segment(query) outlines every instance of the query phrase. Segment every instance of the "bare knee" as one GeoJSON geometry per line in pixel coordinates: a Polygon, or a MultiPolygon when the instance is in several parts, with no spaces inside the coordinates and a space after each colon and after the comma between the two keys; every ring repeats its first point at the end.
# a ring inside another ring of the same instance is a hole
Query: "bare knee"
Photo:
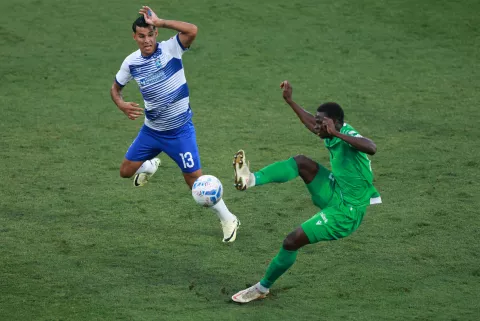
{"type": "Polygon", "coordinates": [[[295,238],[290,237],[290,235],[286,237],[283,242],[283,248],[287,250],[292,251],[297,250],[298,248],[294,239],[295,238]]]}
{"type": "Polygon", "coordinates": [[[315,177],[318,171],[318,163],[313,160],[309,158],[304,155],[298,155],[294,157],[295,162],[296,161],[299,173],[300,177],[301,176],[305,183],[310,183],[315,177]]]}
{"type": "Polygon", "coordinates": [[[291,251],[295,251],[308,244],[310,244],[310,242],[307,236],[304,231],[301,227],[298,227],[298,228],[289,234],[287,236],[284,240],[283,243],[283,248],[286,250],[291,251]]]}
{"type": "Polygon", "coordinates": [[[308,239],[306,243],[304,240],[300,239],[298,239],[294,231],[294,233],[289,234],[284,240],[282,245],[285,250],[291,251],[295,251],[299,249],[305,245],[308,244],[308,239]]]}
{"type": "Polygon", "coordinates": [[[125,158],[120,166],[120,177],[125,178],[129,178],[133,176],[141,166],[143,163],[143,161],[131,161],[126,159],[125,158]]]}
{"type": "Polygon", "coordinates": [[[201,176],[202,176],[202,172],[200,168],[199,170],[196,171],[191,173],[184,173],[184,179],[186,183],[189,187],[191,190],[195,181],[201,176]]]}
{"type": "Polygon", "coordinates": [[[316,169],[317,167],[317,163],[304,155],[298,155],[294,157],[294,159],[296,162],[299,169],[300,170],[309,170],[316,169]]]}
{"type": "Polygon", "coordinates": [[[120,177],[125,178],[129,178],[133,176],[133,175],[129,169],[127,168],[125,168],[121,167],[120,170],[120,177]]]}

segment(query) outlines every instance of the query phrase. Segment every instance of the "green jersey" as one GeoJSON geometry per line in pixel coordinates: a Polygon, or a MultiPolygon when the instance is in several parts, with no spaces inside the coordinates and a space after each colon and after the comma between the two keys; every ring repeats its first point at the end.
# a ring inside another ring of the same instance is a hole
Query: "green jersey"
{"type": "MultiPolygon", "coordinates": [[[[336,184],[335,192],[340,195],[343,201],[354,206],[365,206],[371,204],[381,203],[380,195],[373,185],[373,173],[371,167],[371,162],[365,153],[359,151],[346,142],[336,137],[329,139],[325,139],[325,145],[330,153],[330,160],[332,171],[336,184]]],[[[345,122],[340,131],[342,134],[355,137],[362,137],[355,129],[345,122]]]]}

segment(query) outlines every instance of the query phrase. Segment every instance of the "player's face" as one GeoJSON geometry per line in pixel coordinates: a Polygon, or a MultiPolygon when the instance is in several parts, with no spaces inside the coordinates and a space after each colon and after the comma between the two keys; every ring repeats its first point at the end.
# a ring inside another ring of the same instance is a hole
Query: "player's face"
{"type": "Polygon", "coordinates": [[[325,125],[324,126],[323,121],[324,117],[327,117],[326,113],[321,112],[317,112],[315,117],[316,123],[315,128],[314,128],[316,133],[319,137],[323,139],[326,138],[330,138],[331,136],[328,132],[325,125]]]}
{"type": "Polygon", "coordinates": [[[151,55],[155,51],[156,47],[156,39],[158,32],[156,28],[155,29],[151,26],[145,28],[136,26],[136,31],[133,35],[133,37],[137,43],[142,55],[146,56],[151,55]]]}

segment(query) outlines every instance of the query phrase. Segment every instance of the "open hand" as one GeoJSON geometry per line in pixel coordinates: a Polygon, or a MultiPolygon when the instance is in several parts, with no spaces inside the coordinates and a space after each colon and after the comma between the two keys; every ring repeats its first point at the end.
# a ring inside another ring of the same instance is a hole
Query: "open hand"
{"type": "Polygon", "coordinates": [[[143,6],[139,11],[139,14],[143,15],[146,22],[147,23],[155,26],[155,22],[159,20],[158,16],[156,14],[151,8],[147,6],[143,6]]]}
{"type": "Polygon", "coordinates": [[[284,89],[283,90],[282,95],[283,93],[283,98],[287,101],[291,100],[292,98],[292,93],[293,89],[289,82],[286,80],[280,84],[280,88],[284,89]]]}
{"type": "Polygon", "coordinates": [[[119,108],[129,119],[134,120],[136,119],[143,114],[143,108],[137,107],[140,105],[139,104],[132,102],[126,102],[120,106],[119,107],[119,108]]]}

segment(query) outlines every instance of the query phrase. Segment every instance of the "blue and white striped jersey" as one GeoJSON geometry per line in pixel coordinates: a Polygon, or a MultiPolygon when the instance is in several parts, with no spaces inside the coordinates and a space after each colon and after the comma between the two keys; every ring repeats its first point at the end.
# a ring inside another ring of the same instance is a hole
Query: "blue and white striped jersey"
{"type": "Polygon", "coordinates": [[[165,131],[177,128],[183,125],[192,118],[192,114],[189,103],[189,91],[184,72],[182,60],[183,53],[188,49],[181,44],[178,33],[176,36],[168,40],[157,43],[157,47],[154,53],[146,58],[142,56],[140,50],[138,50],[128,56],[122,64],[120,69],[116,75],[116,83],[122,87],[126,85],[129,81],[133,79],[137,82],[145,104],[145,125],[153,129],[160,131],[165,131]]]}

